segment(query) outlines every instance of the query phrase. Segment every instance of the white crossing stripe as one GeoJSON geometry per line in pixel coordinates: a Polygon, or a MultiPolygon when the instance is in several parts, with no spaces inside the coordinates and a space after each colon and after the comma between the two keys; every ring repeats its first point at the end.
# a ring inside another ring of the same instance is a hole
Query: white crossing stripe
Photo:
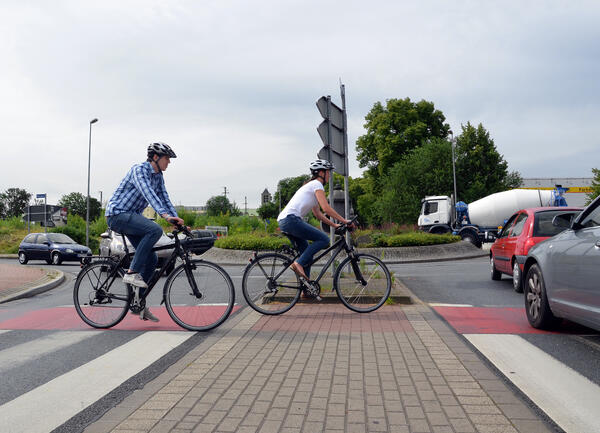
{"type": "Polygon", "coordinates": [[[175,331],[150,331],[111,351],[8,402],[0,407],[0,418],[2,422],[2,431],[8,433],[45,433],[51,431],[95,402],[127,380],[191,337],[195,333],[175,331]]]}
{"type": "Polygon", "coordinates": [[[477,334],[465,334],[464,336],[509,379],[563,429],[568,433],[589,433],[600,432],[600,424],[598,420],[598,407],[600,396],[600,387],[575,371],[517,335],[477,334]]]}
{"type": "Polygon", "coordinates": [[[66,331],[50,334],[38,339],[17,345],[7,349],[0,351],[0,374],[4,373],[3,372],[50,353],[80,342],[92,336],[100,335],[99,331],[66,331]]]}
{"type": "Polygon", "coordinates": [[[11,330],[0,330],[0,334],[8,332],[11,332],[11,330]]]}

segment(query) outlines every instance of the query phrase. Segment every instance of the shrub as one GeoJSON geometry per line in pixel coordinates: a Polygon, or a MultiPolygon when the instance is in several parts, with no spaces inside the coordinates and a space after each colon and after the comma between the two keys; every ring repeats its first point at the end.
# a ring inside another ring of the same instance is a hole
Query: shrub
{"type": "Polygon", "coordinates": [[[283,237],[277,236],[254,233],[248,233],[244,234],[235,234],[220,238],[215,243],[215,247],[226,249],[251,250],[275,250],[285,245],[290,245],[288,239],[283,237]]]}
{"type": "Polygon", "coordinates": [[[421,232],[412,232],[389,236],[384,235],[378,236],[373,236],[375,241],[371,244],[363,245],[366,247],[372,246],[379,247],[394,247],[417,246],[445,244],[456,242],[461,240],[460,236],[456,236],[451,234],[446,234],[440,235],[421,232]]]}

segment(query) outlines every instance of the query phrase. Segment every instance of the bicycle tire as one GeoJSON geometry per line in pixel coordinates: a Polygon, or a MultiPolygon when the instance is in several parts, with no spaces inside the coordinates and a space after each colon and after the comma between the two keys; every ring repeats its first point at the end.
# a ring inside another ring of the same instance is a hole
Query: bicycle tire
{"type": "Polygon", "coordinates": [[[275,253],[258,254],[247,266],[242,277],[242,292],[246,301],[253,309],[262,314],[269,315],[276,315],[284,313],[293,307],[298,301],[301,294],[301,284],[297,276],[289,266],[293,260],[283,254],[275,253]],[[279,278],[275,279],[278,274],[279,278]]]}
{"type": "Polygon", "coordinates": [[[339,298],[346,307],[355,312],[364,313],[375,311],[385,303],[391,292],[391,275],[386,265],[379,259],[373,256],[366,254],[356,254],[352,257],[347,257],[338,267],[334,275],[333,285],[339,298]],[[364,285],[356,278],[356,272],[360,272],[366,284],[364,285]],[[344,272],[344,268],[349,265],[350,268],[349,272],[344,272]]]}
{"type": "Polygon", "coordinates": [[[186,272],[186,264],[178,265],[168,277],[164,287],[164,298],[167,311],[174,322],[185,329],[193,331],[207,331],[215,328],[223,323],[232,312],[235,302],[235,292],[233,283],[227,272],[217,264],[202,260],[191,260],[189,264],[193,278],[202,297],[198,298],[195,296],[186,272]]]}
{"type": "Polygon", "coordinates": [[[117,264],[110,262],[96,262],[87,265],[80,271],[75,282],[73,292],[73,298],[76,311],[83,321],[94,328],[109,328],[119,323],[125,316],[129,308],[132,295],[131,288],[121,280],[124,274],[122,269],[116,269],[116,276],[111,283],[108,280],[117,264]],[[108,291],[105,289],[108,284],[108,291]]]}

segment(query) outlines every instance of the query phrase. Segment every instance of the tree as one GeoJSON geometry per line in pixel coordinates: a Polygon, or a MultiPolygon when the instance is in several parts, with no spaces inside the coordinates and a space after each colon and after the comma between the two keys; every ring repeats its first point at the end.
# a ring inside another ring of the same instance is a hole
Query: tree
{"type": "Polygon", "coordinates": [[[31,194],[26,191],[26,190],[18,188],[10,188],[0,194],[0,202],[2,203],[0,206],[1,216],[9,218],[12,217],[19,217],[23,215],[31,198],[31,194]]]}
{"type": "Polygon", "coordinates": [[[600,169],[594,168],[592,168],[592,172],[594,176],[592,182],[591,189],[592,187],[592,192],[591,192],[587,194],[587,198],[586,205],[590,203],[599,195],[600,195],[600,169]]]}
{"type": "Polygon", "coordinates": [[[452,161],[452,151],[450,142],[439,138],[435,138],[426,142],[421,146],[411,150],[400,162],[396,163],[382,181],[382,191],[371,205],[373,209],[370,214],[371,222],[379,224],[387,222],[394,222],[404,224],[416,224],[420,209],[421,200],[427,195],[450,195],[453,190],[452,161]]]}
{"type": "Polygon", "coordinates": [[[404,99],[388,99],[384,108],[380,102],[376,102],[365,118],[366,122],[364,126],[368,133],[357,138],[356,147],[358,153],[357,157],[360,167],[367,167],[371,176],[380,175],[385,175],[395,163],[399,162],[406,153],[421,145],[423,141],[437,137],[445,139],[451,127],[445,122],[445,117],[441,111],[435,109],[433,103],[423,100],[417,103],[412,102],[409,97],[404,99]]]}
{"type": "Polygon", "coordinates": [[[274,196],[274,203],[279,207],[280,203],[282,209],[289,201],[295,193],[306,181],[310,179],[310,175],[300,175],[295,177],[285,178],[279,181],[277,190],[274,196]]]}
{"type": "MultiPolygon", "coordinates": [[[[78,192],[73,192],[62,196],[58,203],[59,206],[66,207],[71,214],[81,216],[85,221],[87,210],[87,197],[78,192]]],[[[96,199],[90,196],[90,208],[89,215],[90,221],[94,220],[100,216],[101,212],[101,203],[96,199]]]]}
{"type": "Polygon", "coordinates": [[[228,214],[234,216],[239,215],[240,213],[239,209],[228,200],[226,196],[221,195],[217,196],[214,196],[209,199],[206,204],[206,212],[208,216],[216,216],[228,214]]]}
{"type": "Polygon", "coordinates": [[[497,150],[493,141],[490,137],[489,132],[480,124],[475,128],[469,121],[466,125],[462,125],[462,134],[458,136],[455,150],[456,158],[456,170],[458,199],[468,203],[493,193],[502,191],[520,186],[522,179],[518,172],[508,173],[508,164],[497,150]]]}
{"type": "Polygon", "coordinates": [[[273,202],[266,202],[260,206],[257,210],[257,212],[261,219],[265,220],[268,219],[272,219],[277,218],[279,213],[278,204],[273,202]]]}

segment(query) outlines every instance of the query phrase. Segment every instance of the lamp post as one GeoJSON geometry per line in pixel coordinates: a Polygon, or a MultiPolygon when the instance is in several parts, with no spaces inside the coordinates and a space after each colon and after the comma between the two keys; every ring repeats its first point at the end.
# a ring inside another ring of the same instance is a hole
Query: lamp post
{"type": "Polygon", "coordinates": [[[86,246],[90,247],[89,246],[89,219],[90,197],[90,173],[91,151],[91,138],[92,124],[96,123],[99,119],[95,118],[90,121],[89,137],[88,158],[88,167],[87,190],[87,194],[86,217],[86,246]]]}
{"type": "Polygon", "coordinates": [[[455,161],[455,145],[456,143],[452,131],[448,131],[451,136],[452,161],[453,173],[454,198],[454,204],[453,215],[457,216],[456,215],[456,211],[457,191],[456,182],[455,161]]]}

